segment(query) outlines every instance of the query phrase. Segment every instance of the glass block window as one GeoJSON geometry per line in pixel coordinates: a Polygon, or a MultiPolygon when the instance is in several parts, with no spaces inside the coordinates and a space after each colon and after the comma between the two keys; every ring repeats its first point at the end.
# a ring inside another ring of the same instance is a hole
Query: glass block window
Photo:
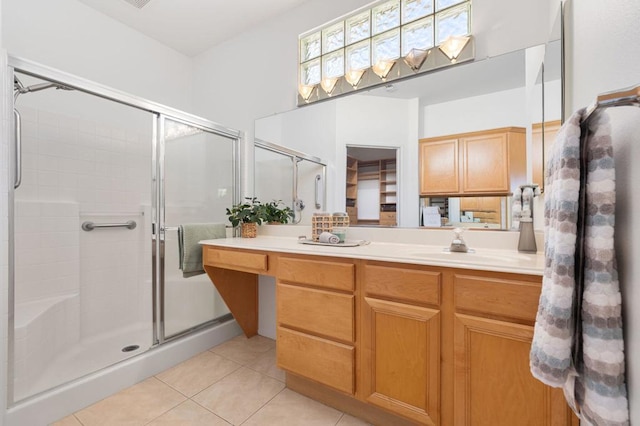
{"type": "Polygon", "coordinates": [[[400,5],[399,0],[390,0],[372,9],[372,34],[375,35],[397,27],[400,25],[400,5]]]}
{"type": "Polygon", "coordinates": [[[352,70],[368,69],[383,60],[393,60],[407,56],[412,49],[429,50],[443,43],[448,37],[469,35],[471,30],[471,0],[380,0],[343,18],[328,23],[299,37],[299,85],[316,85],[324,78],[337,78],[352,70]]]}
{"type": "Polygon", "coordinates": [[[470,33],[470,4],[469,2],[450,8],[436,14],[436,35],[437,44],[440,44],[450,36],[465,35],[470,33]]]}
{"type": "Polygon", "coordinates": [[[402,27],[402,57],[406,56],[412,49],[416,49],[427,50],[434,46],[434,39],[433,16],[428,17],[402,27]]]}
{"type": "Polygon", "coordinates": [[[340,77],[344,75],[344,50],[340,50],[326,55],[323,55],[322,60],[322,78],[331,78],[340,77]]]}
{"type": "Polygon", "coordinates": [[[407,23],[434,13],[433,4],[433,0],[402,0],[402,24],[407,23]]]}
{"type": "Polygon", "coordinates": [[[372,63],[374,64],[379,61],[395,59],[400,56],[400,32],[398,28],[397,29],[389,31],[374,37],[372,40],[372,63]]]}
{"type": "Polygon", "coordinates": [[[321,79],[321,74],[320,59],[316,59],[305,63],[300,66],[300,84],[305,85],[315,85],[320,83],[321,79]]]}
{"type": "Polygon", "coordinates": [[[321,50],[320,36],[320,32],[317,32],[306,37],[300,40],[300,54],[301,62],[306,62],[306,61],[320,56],[321,50]]]}
{"type": "Polygon", "coordinates": [[[359,43],[351,45],[346,48],[346,71],[365,69],[371,67],[371,44],[369,38],[359,43]]]}
{"type": "Polygon", "coordinates": [[[347,44],[351,44],[366,39],[370,38],[370,18],[371,14],[369,10],[367,12],[351,17],[346,20],[346,40],[347,44]]]}
{"type": "Polygon", "coordinates": [[[466,0],[436,0],[436,10],[439,11],[457,4],[464,2],[466,0]]]}
{"type": "Polygon", "coordinates": [[[340,22],[327,28],[322,31],[322,52],[323,54],[331,52],[344,47],[344,22],[340,22]]]}

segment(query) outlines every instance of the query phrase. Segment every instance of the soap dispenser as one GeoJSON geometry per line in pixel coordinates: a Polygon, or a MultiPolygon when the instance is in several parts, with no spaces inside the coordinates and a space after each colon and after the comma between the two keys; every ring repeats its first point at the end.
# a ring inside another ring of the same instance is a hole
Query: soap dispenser
{"type": "Polygon", "coordinates": [[[459,252],[466,253],[471,251],[467,246],[463,238],[462,239],[462,234],[465,230],[462,228],[455,228],[453,231],[455,236],[450,245],[449,250],[451,252],[459,252]]]}
{"type": "Polygon", "coordinates": [[[533,253],[537,252],[537,248],[533,226],[533,220],[531,216],[531,210],[527,209],[522,211],[520,221],[520,231],[518,247],[518,251],[522,252],[533,253]]]}

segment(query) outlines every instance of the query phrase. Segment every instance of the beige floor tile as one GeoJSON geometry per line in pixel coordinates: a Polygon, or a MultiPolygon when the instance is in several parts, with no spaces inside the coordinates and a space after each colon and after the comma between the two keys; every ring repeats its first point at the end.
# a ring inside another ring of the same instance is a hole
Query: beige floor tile
{"type": "Polygon", "coordinates": [[[258,335],[251,338],[247,338],[242,335],[235,338],[210,349],[210,351],[225,357],[235,362],[246,365],[255,361],[260,355],[269,350],[275,348],[275,341],[258,335]]]}
{"type": "Polygon", "coordinates": [[[244,367],[227,376],[195,396],[192,399],[225,420],[235,425],[239,425],[270,400],[284,388],[284,383],[244,367]]]}
{"type": "Polygon", "coordinates": [[[285,382],[285,372],[276,366],[276,349],[271,349],[258,357],[255,361],[247,365],[248,368],[267,375],[281,381],[285,382]]]}
{"type": "Polygon", "coordinates": [[[154,377],[152,377],[141,382],[80,411],[74,414],[84,426],[105,425],[144,425],[187,399],[178,392],[154,377]]]}
{"type": "Polygon", "coordinates": [[[242,426],[270,426],[293,425],[318,426],[334,426],[341,417],[343,413],[290,390],[286,388],[245,422],[242,426]]]}
{"type": "Polygon", "coordinates": [[[231,361],[228,359],[208,351],[206,351],[176,366],[157,375],[156,377],[188,397],[190,397],[194,395],[241,367],[241,365],[231,361]]]}
{"type": "Polygon", "coordinates": [[[344,414],[336,426],[371,426],[370,424],[363,420],[352,416],[347,414],[344,414]]]}
{"type": "Polygon", "coordinates": [[[209,411],[192,401],[188,400],[167,412],[148,424],[148,426],[229,426],[229,424],[209,411]]]}
{"type": "Polygon", "coordinates": [[[82,425],[75,416],[71,415],[70,415],[54,423],[50,424],[50,426],[82,426],[82,425]]]}

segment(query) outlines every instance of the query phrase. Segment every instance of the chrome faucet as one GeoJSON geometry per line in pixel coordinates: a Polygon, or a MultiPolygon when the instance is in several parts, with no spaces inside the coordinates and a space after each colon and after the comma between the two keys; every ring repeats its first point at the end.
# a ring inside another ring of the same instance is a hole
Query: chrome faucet
{"type": "Polygon", "coordinates": [[[462,228],[455,228],[453,231],[455,236],[450,245],[449,250],[451,252],[459,252],[466,253],[474,250],[470,250],[467,246],[463,238],[462,239],[462,234],[465,230],[462,228]]]}

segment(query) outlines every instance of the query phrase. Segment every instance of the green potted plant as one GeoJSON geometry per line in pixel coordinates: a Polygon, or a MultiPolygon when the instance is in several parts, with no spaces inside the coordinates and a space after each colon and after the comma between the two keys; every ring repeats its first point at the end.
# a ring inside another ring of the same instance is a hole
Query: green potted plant
{"type": "Polygon", "coordinates": [[[247,238],[252,238],[257,236],[257,226],[262,224],[267,218],[265,206],[255,197],[251,198],[245,198],[245,202],[233,205],[231,209],[227,208],[226,212],[228,219],[234,227],[241,225],[241,236],[247,238]]]}
{"type": "Polygon", "coordinates": [[[266,215],[266,221],[271,224],[286,224],[294,218],[294,213],[292,209],[287,206],[284,206],[283,200],[273,200],[275,201],[268,202],[264,204],[265,211],[266,215]]]}

